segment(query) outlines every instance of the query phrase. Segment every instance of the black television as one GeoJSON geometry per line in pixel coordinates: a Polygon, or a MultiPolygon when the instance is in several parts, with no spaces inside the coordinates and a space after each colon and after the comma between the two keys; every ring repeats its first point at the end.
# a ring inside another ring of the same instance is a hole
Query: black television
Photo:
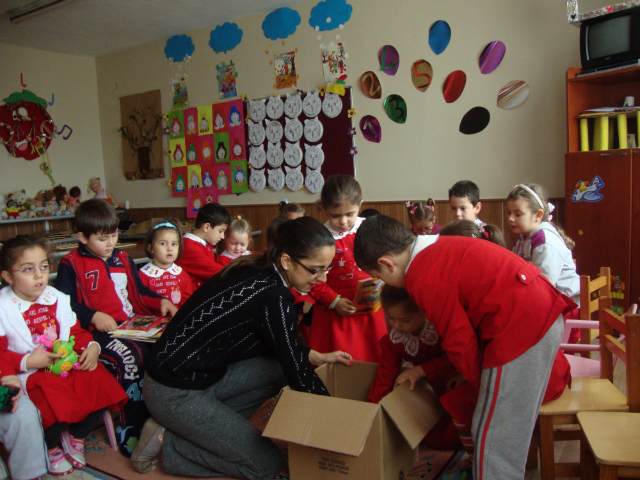
{"type": "Polygon", "coordinates": [[[640,7],[636,7],[582,21],[580,29],[580,48],[582,69],[603,69],[636,62],[640,59],[640,7]]]}

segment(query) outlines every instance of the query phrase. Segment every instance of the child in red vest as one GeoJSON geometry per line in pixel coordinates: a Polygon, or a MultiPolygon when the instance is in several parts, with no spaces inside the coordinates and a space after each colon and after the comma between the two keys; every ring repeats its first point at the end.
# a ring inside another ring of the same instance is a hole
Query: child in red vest
{"type": "Polygon", "coordinates": [[[125,339],[112,338],[109,332],[116,330],[120,324],[137,314],[173,315],[178,310],[173,304],[143,285],[132,259],[124,252],[115,247],[118,237],[117,227],[119,220],[112,206],[100,199],[91,199],[81,204],[76,213],[74,227],[78,234],[80,246],[61,259],[55,287],[71,297],[71,306],[83,328],[92,332],[94,340],[101,346],[100,360],[115,377],[129,396],[130,400],[123,409],[121,417],[124,428],[121,433],[120,449],[123,454],[130,455],[135,441],[131,437],[137,438],[141,427],[149,416],[142,395],[142,382],[144,375],[144,364],[148,349],[146,344],[125,339]]]}
{"type": "Polygon", "coordinates": [[[252,244],[251,227],[249,222],[239,216],[231,222],[225,233],[224,244],[225,242],[225,250],[218,256],[217,261],[220,265],[225,266],[235,259],[245,255],[252,255],[250,248],[252,244]]]}
{"type": "Polygon", "coordinates": [[[224,267],[216,259],[213,247],[224,238],[224,234],[231,221],[228,211],[218,203],[211,202],[199,209],[193,233],[186,233],[183,238],[184,248],[180,259],[176,263],[186,271],[191,278],[192,288],[194,292],[207,280],[219,272],[224,267]]]}

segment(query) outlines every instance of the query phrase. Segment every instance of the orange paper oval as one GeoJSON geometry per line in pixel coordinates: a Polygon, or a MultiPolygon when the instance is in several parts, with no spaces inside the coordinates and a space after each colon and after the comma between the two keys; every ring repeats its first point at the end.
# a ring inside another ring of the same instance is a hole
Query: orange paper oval
{"type": "Polygon", "coordinates": [[[367,71],[361,76],[360,81],[360,85],[363,92],[368,98],[377,99],[381,98],[382,94],[381,84],[376,74],[371,71],[367,71]]]}
{"type": "Polygon", "coordinates": [[[433,69],[430,63],[425,60],[421,59],[414,62],[411,68],[411,78],[414,85],[419,91],[423,92],[427,90],[430,85],[432,81],[433,75],[433,69]]]}

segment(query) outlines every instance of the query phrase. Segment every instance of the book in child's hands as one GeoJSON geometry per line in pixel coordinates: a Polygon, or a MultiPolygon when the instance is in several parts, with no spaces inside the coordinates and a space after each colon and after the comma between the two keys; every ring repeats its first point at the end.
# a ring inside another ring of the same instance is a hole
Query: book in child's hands
{"type": "Polygon", "coordinates": [[[377,312],[381,306],[380,295],[381,297],[381,290],[384,283],[382,280],[375,278],[370,278],[359,281],[357,290],[353,300],[354,305],[356,308],[355,314],[367,314],[377,312]]]}
{"type": "Polygon", "coordinates": [[[154,342],[159,338],[171,319],[173,317],[165,317],[150,315],[136,315],[119,326],[118,329],[109,333],[114,337],[127,338],[133,340],[148,342],[154,342]]]}
{"type": "Polygon", "coordinates": [[[153,328],[158,324],[161,323],[164,317],[152,315],[135,315],[119,326],[117,330],[124,331],[142,331],[147,332],[153,328]]]}

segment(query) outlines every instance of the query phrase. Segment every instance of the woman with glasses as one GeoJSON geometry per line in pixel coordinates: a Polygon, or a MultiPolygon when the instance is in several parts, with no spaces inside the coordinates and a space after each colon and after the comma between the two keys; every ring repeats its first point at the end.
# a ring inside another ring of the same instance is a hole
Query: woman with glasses
{"type": "Polygon", "coordinates": [[[221,476],[268,480],[276,477],[282,468],[283,458],[277,446],[248,421],[261,404],[275,395],[287,384],[295,390],[321,395],[329,394],[311,366],[339,362],[350,364],[351,356],[345,352],[320,353],[306,347],[299,341],[294,301],[290,288],[306,293],[317,283],[326,281],[326,273],[335,254],[335,241],[321,223],[310,217],[288,220],[279,216],[270,224],[266,254],[239,257],[200,287],[180,309],[152,350],[144,382],[144,399],[153,418],[147,421],[132,457],[137,472],[146,473],[156,468],[153,459],[162,450],[164,471],[178,475],[204,477],[221,476]]]}

